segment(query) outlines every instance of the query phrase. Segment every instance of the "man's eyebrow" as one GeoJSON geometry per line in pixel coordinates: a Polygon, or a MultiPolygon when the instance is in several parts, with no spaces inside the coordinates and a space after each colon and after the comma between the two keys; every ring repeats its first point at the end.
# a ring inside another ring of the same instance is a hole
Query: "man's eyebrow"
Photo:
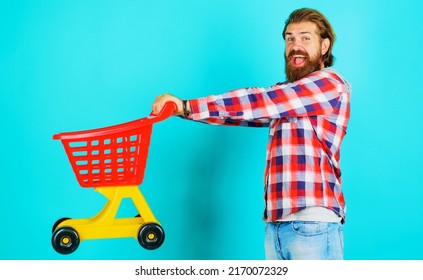
{"type": "MultiPolygon", "coordinates": [[[[313,34],[309,31],[303,31],[299,33],[302,34],[311,34],[309,35],[313,34]]],[[[290,35],[294,34],[291,32],[285,32],[285,36],[290,35]]]]}

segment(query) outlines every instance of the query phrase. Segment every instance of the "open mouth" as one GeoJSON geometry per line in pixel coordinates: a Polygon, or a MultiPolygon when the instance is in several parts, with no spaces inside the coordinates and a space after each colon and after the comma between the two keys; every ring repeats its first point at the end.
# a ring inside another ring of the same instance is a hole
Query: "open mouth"
{"type": "Polygon", "coordinates": [[[292,56],[292,63],[293,65],[298,67],[302,66],[305,62],[306,61],[306,57],[301,55],[296,55],[292,56]]]}

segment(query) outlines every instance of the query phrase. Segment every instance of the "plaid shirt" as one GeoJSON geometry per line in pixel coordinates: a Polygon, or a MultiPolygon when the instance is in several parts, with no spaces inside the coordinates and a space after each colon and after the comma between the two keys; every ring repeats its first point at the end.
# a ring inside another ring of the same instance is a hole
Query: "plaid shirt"
{"type": "Polygon", "coordinates": [[[193,120],[215,125],[234,125],[254,127],[269,127],[269,132],[266,161],[264,189],[265,208],[264,219],[270,222],[283,218],[291,214],[311,206],[322,206],[332,210],[340,216],[345,219],[345,203],[341,185],[340,156],[340,147],[347,128],[350,112],[350,84],[344,79],[332,68],[324,68],[309,75],[293,83],[280,83],[267,88],[245,88],[227,92],[220,95],[214,95],[189,101],[192,111],[188,118],[193,120]]]}

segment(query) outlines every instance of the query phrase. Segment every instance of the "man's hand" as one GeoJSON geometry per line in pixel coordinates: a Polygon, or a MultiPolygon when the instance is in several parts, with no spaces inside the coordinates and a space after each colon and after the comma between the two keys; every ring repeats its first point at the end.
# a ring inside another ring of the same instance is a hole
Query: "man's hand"
{"type": "Polygon", "coordinates": [[[178,116],[183,115],[183,105],[182,100],[168,93],[165,93],[165,94],[157,96],[157,97],[152,105],[152,113],[153,115],[157,115],[162,109],[166,102],[172,101],[173,102],[177,105],[177,109],[174,113],[173,116],[178,116]]]}

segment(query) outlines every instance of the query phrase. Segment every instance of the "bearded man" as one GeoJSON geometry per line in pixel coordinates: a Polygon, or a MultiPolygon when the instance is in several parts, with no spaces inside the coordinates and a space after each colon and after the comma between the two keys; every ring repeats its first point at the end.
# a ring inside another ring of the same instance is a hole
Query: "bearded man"
{"type": "Polygon", "coordinates": [[[221,94],[188,100],[182,100],[170,94],[159,95],[153,103],[153,114],[158,114],[166,102],[173,101],[178,105],[174,115],[208,124],[257,127],[268,127],[269,131],[264,182],[264,191],[265,251],[266,259],[300,260],[321,259],[343,259],[343,227],[346,211],[341,181],[340,158],[341,143],[346,133],[350,112],[350,84],[332,67],[333,61],[332,49],[335,38],[335,33],[326,17],[314,9],[303,8],[292,12],[286,22],[282,35],[285,41],[285,61],[286,81],[269,87],[254,87],[238,89],[221,94]]]}

